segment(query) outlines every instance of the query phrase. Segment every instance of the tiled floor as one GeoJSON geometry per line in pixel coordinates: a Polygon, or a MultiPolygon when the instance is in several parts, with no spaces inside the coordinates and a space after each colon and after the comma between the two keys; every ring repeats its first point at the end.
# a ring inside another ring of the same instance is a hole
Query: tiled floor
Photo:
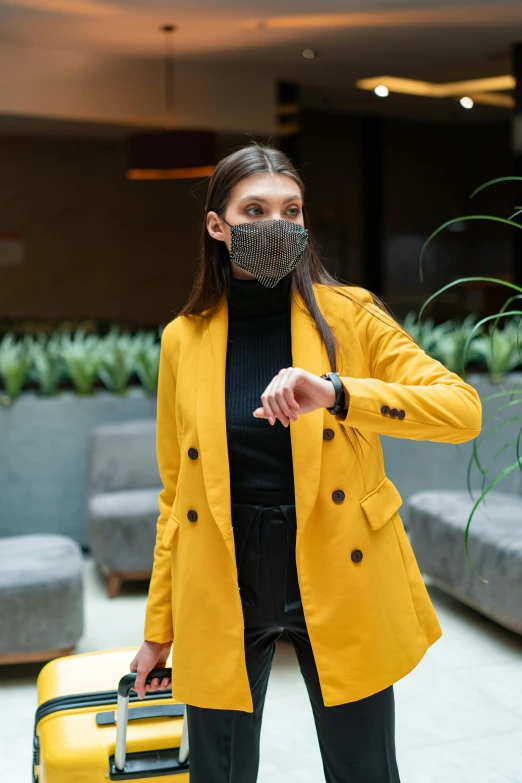
{"type": "MultiPolygon", "coordinates": [[[[402,783],[522,783],[522,638],[503,629],[439,591],[426,581],[443,629],[443,637],[434,644],[413,672],[395,684],[397,753],[402,783]]],[[[324,778],[310,704],[291,644],[279,641],[269,683],[262,728],[259,783],[320,783],[324,778]]],[[[28,783],[30,774],[33,718],[35,707],[35,680],[42,665],[0,667],[0,780],[4,783],[28,783]]],[[[140,645],[146,596],[146,582],[124,586],[122,595],[111,601],[105,597],[104,582],[91,560],[86,558],[86,632],[76,652],[140,645]]]]}

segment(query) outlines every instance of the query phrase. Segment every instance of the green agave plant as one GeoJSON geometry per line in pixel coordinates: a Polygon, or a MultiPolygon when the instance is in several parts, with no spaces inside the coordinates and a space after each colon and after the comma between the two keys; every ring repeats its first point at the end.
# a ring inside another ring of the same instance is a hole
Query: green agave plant
{"type": "Polygon", "coordinates": [[[499,331],[490,326],[488,330],[488,335],[477,339],[474,343],[486,365],[490,374],[490,379],[494,382],[500,382],[505,374],[518,366],[521,362],[518,343],[519,335],[519,327],[513,318],[504,324],[504,328],[499,331]]]}
{"type": "MultiPolygon", "coordinates": [[[[521,383],[519,380],[511,390],[502,389],[497,393],[485,397],[483,401],[496,400],[499,404],[483,418],[482,433],[473,440],[473,451],[468,465],[467,486],[470,497],[474,500],[470,482],[472,467],[476,467],[481,476],[481,494],[474,503],[466,525],[464,540],[466,557],[473,571],[483,583],[488,581],[475,568],[469,556],[469,530],[472,519],[480,503],[506,476],[516,470],[522,471],[521,441],[522,437],[522,392],[521,383]],[[497,432],[509,425],[511,437],[494,456],[487,466],[479,450],[497,432]],[[515,447],[515,460],[501,471],[497,476],[491,479],[491,469],[498,456],[512,445],[515,447]],[[498,419],[498,414],[511,407],[515,415],[487,430],[487,425],[493,420],[498,419]]],[[[419,321],[424,310],[435,298],[451,288],[465,282],[482,281],[505,287],[515,293],[508,295],[499,312],[480,319],[468,333],[460,358],[461,366],[465,367],[468,361],[468,352],[475,343],[480,329],[487,328],[489,336],[484,339],[490,344],[486,354],[483,342],[476,343],[476,347],[482,346],[482,354],[494,376],[498,377],[497,368],[502,365],[504,373],[507,367],[513,368],[512,360],[502,362],[500,355],[505,349],[506,343],[512,344],[513,334],[515,338],[515,350],[519,360],[514,366],[522,363],[521,339],[522,323],[522,309],[508,309],[512,303],[522,298],[522,288],[511,282],[496,278],[478,276],[457,279],[439,289],[424,302],[419,313],[419,321]],[[499,322],[507,327],[507,335],[499,341],[496,330],[499,322]],[[493,359],[496,349],[498,355],[493,359]]],[[[420,278],[422,282],[422,264],[427,247],[439,233],[453,223],[476,220],[491,221],[507,225],[518,230],[522,230],[522,224],[515,220],[522,212],[522,208],[516,207],[517,211],[508,218],[484,214],[473,214],[451,219],[442,224],[428,237],[421,250],[419,261],[420,278]]],[[[471,199],[485,188],[497,183],[509,180],[522,181],[522,177],[506,176],[489,181],[475,189],[470,195],[471,199]]]]}
{"type": "Polygon", "coordinates": [[[128,390],[130,379],[134,371],[136,352],[135,344],[131,335],[127,333],[120,333],[119,327],[113,327],[107,335],[100,340],[100,351],[101,361],[98,371],[98,375],[108,390],[118,394],[126,394],[128,390]]]}
{"type": "MultiPolygon", "coordinates": [[[[135,371],[138,376],[142,386],[148,394],[155,394],[157,391],[159,370],[160,354],[160,346],[157,335],[152,332],[144,332],[140,331],[134,337],[136,351],[135,358],[135,371]]],[[[164,329],[160,328],[158,331],[159,338],[164,329]]]]}
{"type": "Polygon", "coordinates": [[[31,358],[30,351],[32,342],[32,338],[25,336],[23,340],[17,342],[15,336],[11,333],[7,333],[0,342],[0,374],[6,393],[2,399],[3,404],[9,404],[21,391],[29,375],[31,364],[31,358]]]}
{"type": "Polygon", "coordinates": [[[37,383],[44,395],[56,395],[60,384],[66,376],[66,366],[62,352],[62,340],[60,335],[56,334],[49,336],[49,337],[40,333],[31,345],[30,353],[32,365],[28,376],[37,383]]]}
{"type": "Polygon", "coordinates": [[[77,329],[73,336],[66,334],[62,335],[62,354],[68,375],[73,382],[77,394],[92,394],[102,361],[100,338],[95,335],[86,335],[82,329],[77,329]]]}
{"type": "Polygon", "coordinates": [[[20,393],[27,380],[35,381],[43,395],[56,395],[62,382],[70,379],[77,394],[92,394],[98,377],[112,393],[125,394],[128,390],[134,372],[145,391],[150,394],[156,393],[158,384],[160,345],[158,337],[162,332],[142,331],[133,336],[128,333],[121,333],[115,325],[105,337],[86,333],[83,327],[78,327],[73,335],[61,329],[49,335],[41,331],[35,336],[25,334],[22,339],[9,332],[0,342],[0,380],[6,392],[0,399],[1,404],[10,404],[20,393]]]}

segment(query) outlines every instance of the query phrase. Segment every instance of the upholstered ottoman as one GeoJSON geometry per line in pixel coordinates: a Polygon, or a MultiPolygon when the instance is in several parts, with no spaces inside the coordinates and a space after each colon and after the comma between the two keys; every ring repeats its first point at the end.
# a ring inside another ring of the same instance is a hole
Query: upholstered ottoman
{"type": "MultiPolygon", "coordinates": [[[[405,515],[408,519],[409,536],[420,569],[439,588],[512,631],[522,634],[522,497],[518,494],[492,490],[476,509],[469,528],[469,554],[473,565],[488,582],[484,583],[472,570],[465,554],[464,534],[474,503],[466,491],[419,491],[407,499],[405,515]]],[[[475,492],[473,497],[478,498],[480,493],[475,492]]]]}
{"type": "Polygon", "coordinates": [[[71,653],[83,633],[84,618],[83,595],[83,574],[84,562],[81,549],[75,541],[65,536],[54,534],[30,534],[0,539],[0,664],[33,661],[45,661],[71,653]]]}
{"type": "Polygon", "coordinates": [[[102,573],[108,577],[108,594],[112,599],[120,592],[122,582],[150,578],[152,572],[158,510],[158,499],[159,489],[149,490],[124,490],[97,494],[89,500],[89,542],[92,555],[102,573]]]}
{"type": "Polygon", "coordinates": [[[93,430],[91,444],[88,511],[88,537],[90,550],[99,568],[108,578],[108,595],[112,598],[118,594],[123,580],[137,580],[150,578],[152,572],[157,521],[159,513],[158,498],[161,486],[156,456],[156,422],[152,419],[102,425],[93,430]]]}

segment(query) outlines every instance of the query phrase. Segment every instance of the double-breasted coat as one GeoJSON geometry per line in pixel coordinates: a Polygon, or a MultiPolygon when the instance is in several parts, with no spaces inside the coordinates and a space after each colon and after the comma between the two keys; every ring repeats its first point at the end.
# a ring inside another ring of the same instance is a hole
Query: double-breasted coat
{"type": "MultiPolygon", "coordinates": [[[[341,345],[338,370],[349,397],[348,413],[334,416],[322,407],[289,422],[294,473],[297,523],[296,561],[304,615],[316,663],[325,707],[362,699],[391,685],[411,671],[442,632],[400,517],[401,495],[386,473],[379,435],[456,444],[475,438],[481,430],[482,407],[477,391],[421,348],[372,301],[369,291],[358,286],[338,286],[347,296],[314,282],[315,299],[341,345]]],[[[245,660],[243,616],[234,547],[225,410],[225,374],[228,322],[228,301],[224,295],[219,309],[210,320],[180,315],[167,324],[162,334],[157,405],[157,458],[162,481],[153,568],[146,608],[144,639],[158,642],[172,641],[172,692],[175,699],[200,707],[254,711],[245,660]]],[[[326,349],[299,293],[291,301],[292,364],[318,376],[330,369],[326,349]]]]}

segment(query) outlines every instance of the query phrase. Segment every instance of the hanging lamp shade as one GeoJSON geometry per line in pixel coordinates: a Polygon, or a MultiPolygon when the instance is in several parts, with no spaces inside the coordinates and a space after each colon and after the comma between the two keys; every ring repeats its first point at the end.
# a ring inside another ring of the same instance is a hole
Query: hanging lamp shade
{"type": "Polygon", "coordinates": [[[217,140],[215,131],[173,129],[178,122],[175,109],[174,90],[175,83],[174,76],[173,33],[179,28],[172,24],[163,24],[159,30],[164,34],[165,54],[164,58],[166,127],[162,130],[132,134],[127,139],[127,168],[126,175],[128,179],[152,180],[202,177],[211,176],[217,163],[217,140]]]}
{"type": "Polygon", "coordinates": [[[173,179],[211,176],[217,163],[217,142],[215,132],[196,130],[165,130],[161,131],[134,134],[127,138],[127,178],[144,180],[173,179]]]}

